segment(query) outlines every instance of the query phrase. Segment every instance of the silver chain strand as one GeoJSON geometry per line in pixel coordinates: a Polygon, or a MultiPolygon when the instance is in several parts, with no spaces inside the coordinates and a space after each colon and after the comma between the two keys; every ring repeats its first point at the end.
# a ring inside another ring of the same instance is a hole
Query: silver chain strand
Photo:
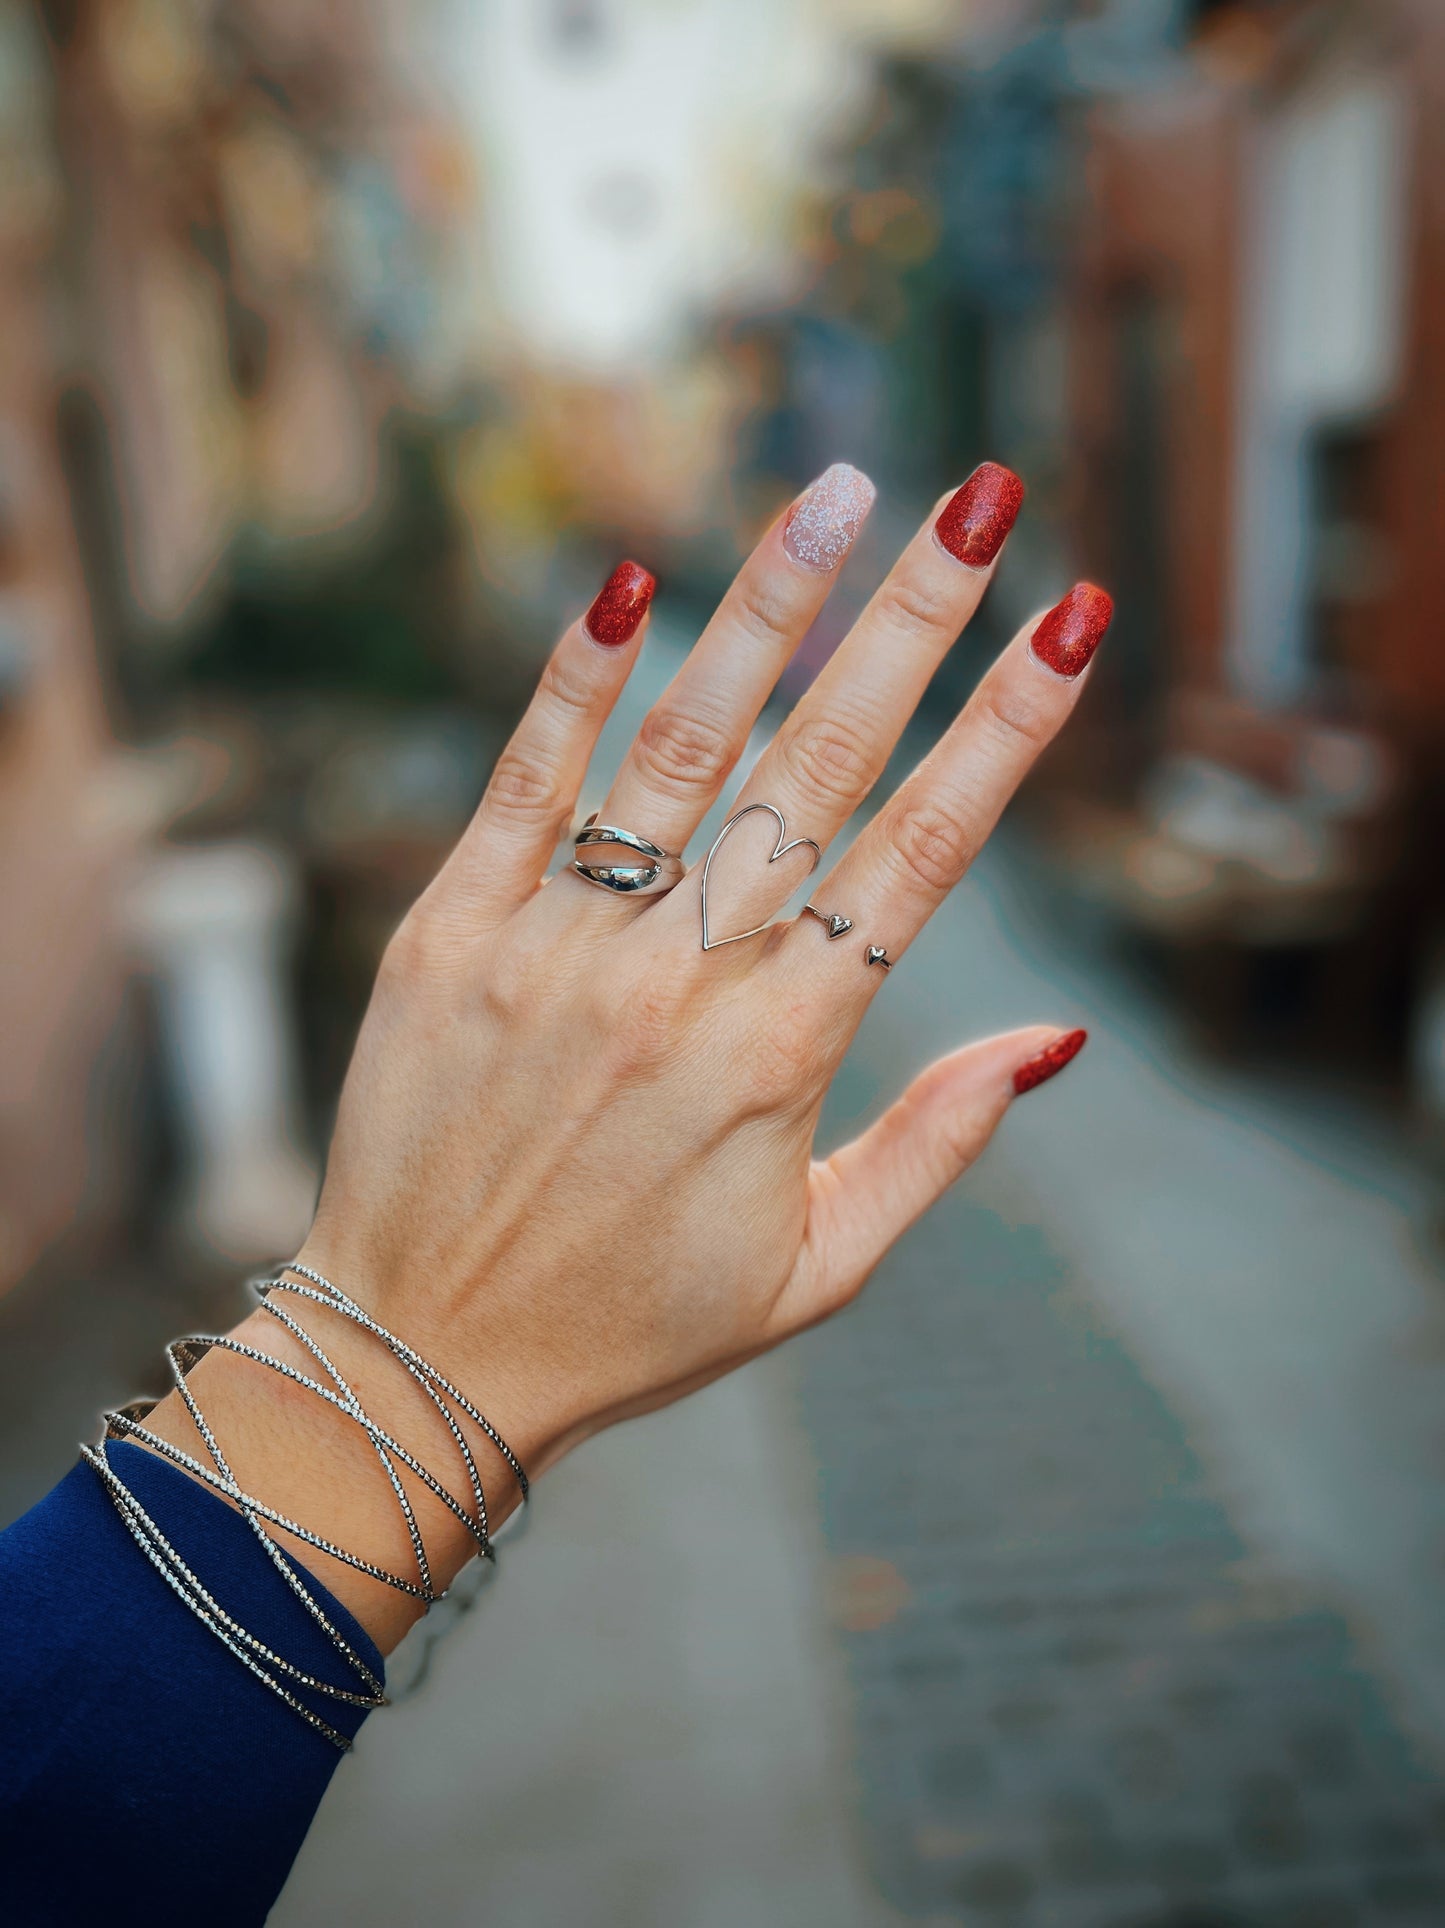
{"type": "MultiPolygon", "coordinates": [[[[293,1262],[282,1270],[294,1272],[310,1281],[328,1295],[328,1300],[385,1343],[394,1354],[426,1375],[435,1385],[455,1399],[465,1413],[479,1426],[500,1452],[518,1481],[523,1502],[529,1499],[529,1482],[520,1462],[498,1433],[465,1395],[410,1347],[371,1318],[362,1307],[317,1271],[299,1262],[293,1262]]],[[[279,1288],[298,1293],[303,1291],[282,1276],[268,1282],[267,1289],[279,1288]]]]}
{"type": "Polygon", "coordinates": [[[450,1398],[491,1440],[516,1477],[524,1504],[529,1498],[529,1481],[517,1457],[472,1402],[415,1350],[377,1321],[343,1290],[308,1266],[293,1262],[254,1286],[262,1310],[282,1324],[313,1357],[332,1383],[330,1389],[282,1359],[227,1336],[194,1336],[175,1341],[165,1348],[172,1380],[212,1460],[214,1470],[143,1424],[156,1402],[138,1401],[104,1415],[105,1433],[98,1447],[82,1444],[81,1455],[92,1466],[145,1557],[193,1614],[266,1686],[343,1752],[352,1746],[350,1739],[306,1705],[278,1675],[310,1691],[365,1709],[388,1704],[383,1683],[314,1597],[296,1564],[267,1530],[266,1521],[357,1571],[431,1606],[449,1595],[436,1591],[419,1525],[395,1462],[399,1460],[466,1526],[484,1560],[495,1561],[483,1485],[470,1444],[446,1398],[450,1398]],[[188,1382],[189,1373],[213,1347],[244,1357],[313,1393],[361,1429],[379,1457],[399,1505],[418,1570],[415,1582],[344,1549],[241,1488],[188,1382]],[[356,1675],[365,1692],[338,1687],[296,1667],[238,1624],[211,1594],[111,1465],[105,1448],[113,1438],[140,1441],[235,1503],[293,1594],[356,1675]],[[355,1392],[312,1333],[272,1300],[283,1293],[311,1301],[344,1317],[380,1341],[426,1393],[447,1427],[462,1459],[473,1506],[471,1513],[413,1454],[367,1414],[355,1392]],[[289,1272],[312,1282],[301,1285],[289,1272]]]}
{"type": "MultiPolygon", "coordinates": [[[[249,1670],[309,1723],[344,1751],[351,1747],[350,1739],[313,1712],[261,1666],[247,1649],[254,1650],[291,1677],[319,1692],[341,1700],[368,1707],[387,1704],[384,1692],[359,1696],[299,1671],[246,1631],[215,1601],[110,1465],[101,1450],[82,1443],[81,1453],[99,1476],[145,1556],[186,1605],[249,1670]]],[[[362,1658],[337,1632],[336,1637],[361,1673],[374,1679],[362,1658]]]]}

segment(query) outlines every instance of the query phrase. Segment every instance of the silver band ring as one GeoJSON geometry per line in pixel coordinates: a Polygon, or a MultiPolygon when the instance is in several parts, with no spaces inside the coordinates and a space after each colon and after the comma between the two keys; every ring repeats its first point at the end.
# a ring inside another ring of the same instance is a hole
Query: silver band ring
{"type": "MultiPolygon", "coordinates": [[[[810,903],[803,906],[803,913],[811,916],[824,925],[829,942],[845,936],[854,927],[852,919],[842,914],[825,912],[810,903]]],[[[891,970],[892,964],[884,947],[870,944],[865,947],[865,967],[877,965],[886,971],[891,970]]]]}
{"type": "Polygon", "coordinates": [[[612,892],[637,896],[660,895],[674,888],[686,872],[681,858],[639,835],[617,826],[597,824],[595,813],[588,818],[574,840],[574,871],[587,881],[612,892]],[[633,852],[648,860],[641,864],[596,863],[585,860],[583,852],[620,849],[633,852]]]}

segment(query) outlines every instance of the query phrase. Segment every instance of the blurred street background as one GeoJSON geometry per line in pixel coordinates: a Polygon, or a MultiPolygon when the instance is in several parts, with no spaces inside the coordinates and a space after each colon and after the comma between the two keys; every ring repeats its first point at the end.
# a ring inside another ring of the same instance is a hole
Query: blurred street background
{"type": "Polygon", "coordinates": [[[696,1401],[606,1438],[539,1488],[534,1521],[453,1631],[398,1658],[415,1693],[371,1722],[335,1781],[276,1921],[602,1928],[1440,1928],[1445,1908],[1445,8],[1423,0],[0,0],[0,1520],[63,1474],[103,1404],[159,1385],[162,1341],[237,1317],[244,1273],[296,1248],[308,1222],[337,1089],[381,947],[466,820],[554,637],[624,554],[659,575],[653,631],[584,807],[758,533],[831,460],[856,462],[880,485],[873,523],[778,694],[799,694],[932,502],[987,456],[1019,470],[1030,494],[982,613],[935,682],[898,767],[936,735],[1004,639],[1081,575],[1108,586],[1119,612],[1080,709],[976,870],[880,996],[834,1095],[825,1132],[851,1133],[925,1061],[973,1032],[1038,1020],[1090,1028],[1077,1068],[1016,1110],[978,1171],[894,1253],[856,1310],[696,1401]]]}

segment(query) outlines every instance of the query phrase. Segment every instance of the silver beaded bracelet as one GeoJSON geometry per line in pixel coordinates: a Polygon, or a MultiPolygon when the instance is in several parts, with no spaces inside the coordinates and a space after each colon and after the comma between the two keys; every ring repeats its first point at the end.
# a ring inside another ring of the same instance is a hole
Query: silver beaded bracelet
{"type": "Polygon", "coordinates": [[[344,1751],[352,1741],[304,1703],[286,1682],[324,1696],[368,1709],[388,1703],[382,1680],[326,1613],[294,1563],[268,1529],[268,1522],[359,1572],[431,1605],[439,1599],[422,1536],[396,1462],[406,1467],[467,1527],[483,1560],[494,1561],[485,1494],[471,1447],[448,1399],[495,1445],[516,1478],[524,1503],[529,1497],[529,1481],[517,1457],[473,1403],[419,1353],[371,1317],[354,1299],[311,1267],[295,1262],[255,1286],[261,1308],[286,1328],[312,1356],[331,1383],[329,1387],[280,1358],[225,1335],[195,1336],[175,1341],[165,1349],[171,1377],[214,1464],[210,1467],[143,1424],[157,1402],[137,1401],[104,1414],[105,1432],[99,1446],[81,1445],[81,1454],[98,1474],[128,1529],[147,1559],[193,1614],[259,1679],[309,1724],[344,1751]],[[417,1580],[396,1574],[308,1529],[241,1488],[188,1382],[188,1375],[212,1347],[232,1352],[283,1376],[322,1399],[364,1431],[377,1454],[399,1505],[417,1568],[417,1580]],[[357,1676],[362,1692],[335,1686],[293,1665],[239,1625],[203,1584],[109,1462],[106,1449],[111,1440],[138,1440],[234,1503],[299,1602],[357,1676]],[[406,1447],[368,1416],[356,1394],[311,1332],[274,1301],[282,1293],[313,1302],[346,1317],[385,1345],[433,1402],[457,1446],[470,1490],[470,1512],[406,1447]]]}

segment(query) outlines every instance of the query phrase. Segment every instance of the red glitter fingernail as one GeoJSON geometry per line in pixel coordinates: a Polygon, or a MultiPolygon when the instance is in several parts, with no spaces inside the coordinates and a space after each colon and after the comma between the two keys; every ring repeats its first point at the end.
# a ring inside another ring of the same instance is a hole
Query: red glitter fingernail
{"type": "Polygon", "coordinates": [[[656,587],[653,575],[636,562],[627,560],[618,565],[588,611],[585,622],[587,632],[595,642],[608,647],[622,646],[632,638],[647,612],[656,587]]]}
{"type": "Polygon", "coordinates": [[[989,461],[980,465],[950,499],[935,521],[934,534],[941,546],[956,559],[972,567],[983,568],[993,561],[1014,524],[1024,497],[1025,489],[1019,477],[1002,465],[989,461]]]}
{"type": "Polygon", "coordinates": [[[1078,1055],[1087,1040],[1088,1032],[1083,1029],[1076,1029],[1060,1037],[1016,1070],[1013,1080],[1013,1088],[1016,1095],[1021,1095],[1054,1077],[1078,1055]]]}
{"type": "Polygon", "coordinates": [[[1079,583],[1043,617],[1033,635],[1031,646],[1036,658],[1061,676],[1071,679],[1079,675],[1088,664],[1109,626],[1114,610],[1113,600],[1106,591],[1088,583],[1079,583]]]}

